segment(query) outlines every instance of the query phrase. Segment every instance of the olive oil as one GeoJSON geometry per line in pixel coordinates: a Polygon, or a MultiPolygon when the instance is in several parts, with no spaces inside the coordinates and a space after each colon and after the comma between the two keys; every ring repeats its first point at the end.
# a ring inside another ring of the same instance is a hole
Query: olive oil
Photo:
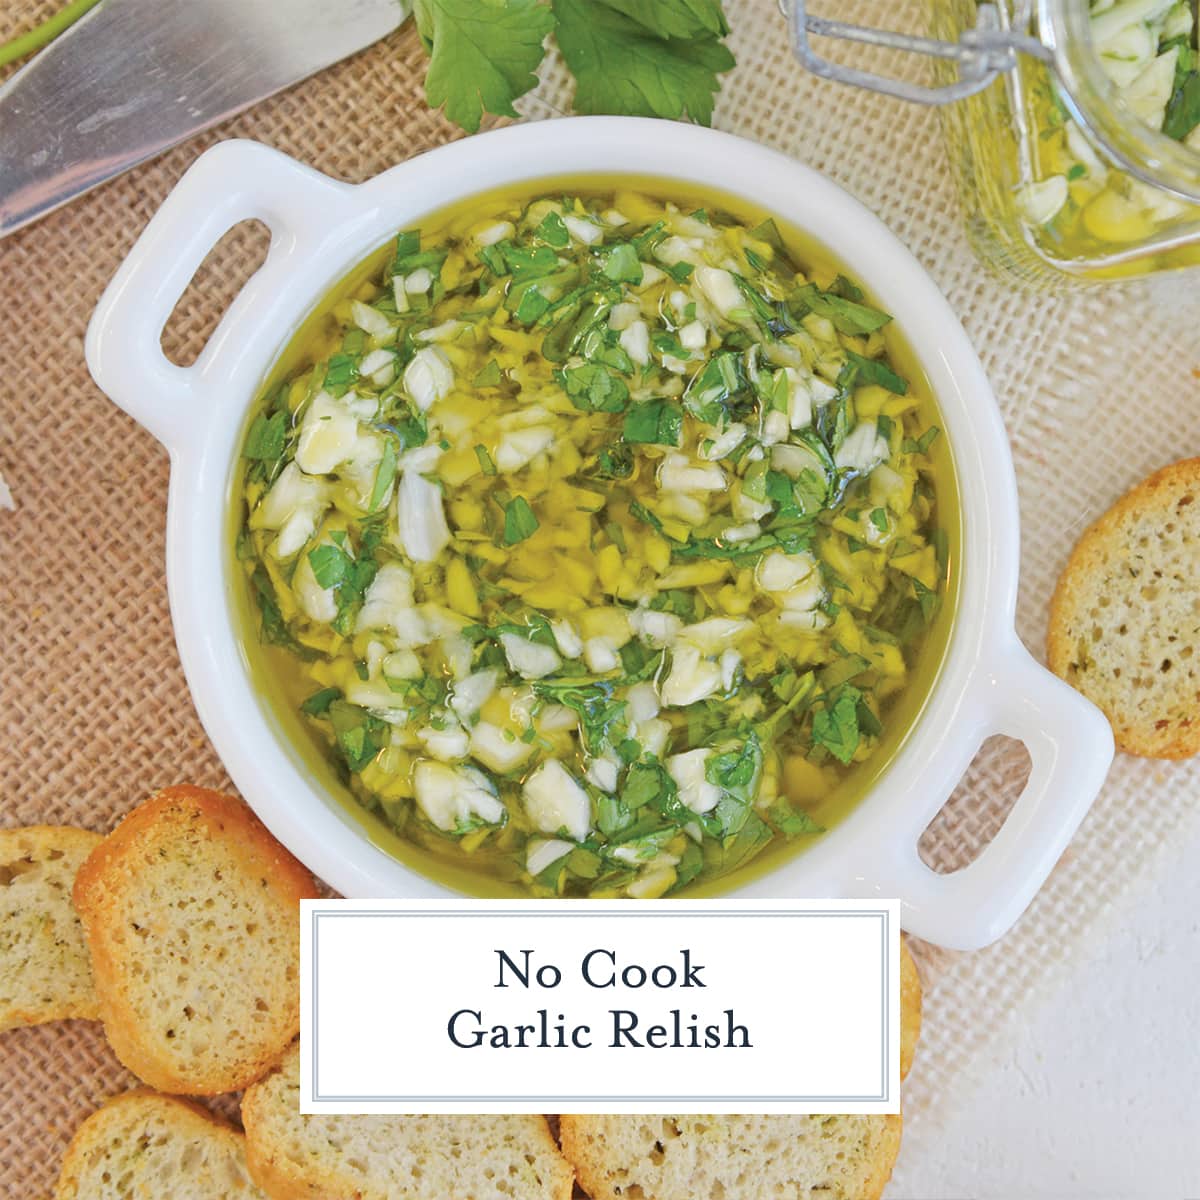
{"type": "MultiPolygon", "coordinates": [[[[245,527],[247,498],[251,510],[263,500],[266,488],[248,476],[246,459],[235,465],[230,485],[230,545],[239,546],[243,557],[231,564],[241,627],[245,630],[246,666],[284,743],[290,746],[305,770],[362,827],[374,843],[412,867],[462,892],[486,895],[527,894],[531,887],[537,895],[552,892],[553,870],[539,874],[523,867],[521,856],[536,839],[536,829],[530,831],[528,815],[515,812],[506,821],[490,822],[473,815],[477,828],[456,828],[453,837],[432,826],[426,810],[414,805],[407,773],[421,756],[412,748],[395,751],[395,772],[377,772],[374,761],[349,768],[345,753],[332,752],[329,732],[299,713],[302,705],[313,700],[315,687],[322,682],[342,696],[357,686],[352,677],[312,663],[353,641],[353,628],[337,636],[318,623],[299,621],[300,638],[289,647],[262,643],[263,613],[254,611],[253,588],[243,584],[265,540],[260,531],[258,551],[246,544],[253,539],[253,525],[245,527]],[[365,784],[374,779],[380,786],[365,784]]],[[[665,542],[668,559],[679,550],[681,533],[684,546],[697,545],[681,518],[668,511],[659,540],[648,536],[642,517],[633,516],[637,504],[661,525],[664,519],[646,507],[655,501],[654,484],[635,474],[629,484],[613,482],[613,490],[620,486],[637,498],[608,523],[601,544],[555,559],[547,539],[552,533],[562,545],[572,546],[575,529],[589,526],[593,519],[570,515],[569,508],[587,512],[589,487],[576,486],[576,479],[559,483],[554,504],[541,503],[541,518],[515,504],[520,495],[506,500],[503,523],[488,530],[477,516],[494,502],[496,457],[503,463],[506,446],[502,439],[470,444],[473,438],[443,438],[444,453],[438,464],[447,508],[459,539],[475,537],[476,566],[465,570],[459,565],[473,562],[469,556],[456,557],[445,569],[414,565],[415,583],[437,593],[453,611],[473,619],[485,616],[486,601],[475,591],[487,561],[511,568],[508,576],[492,576],[509,587],[515,574],[519,583],[531,576],[545,576],[545,582],[519,593],[530,609],[576,620],[590,640],[610,646],[598,608],[608,596],[631,605],[639,582],[629,575],[644,542],[648,558],[660,553],[658,541],[665,542]]],[[[917,721],[941,666],[958,593],[961,536],[953,461],[945,437],[933,437],[920,452],[929,463],[924,486],[929,528],[937,528],[940,565],[936,577],[927,575],[920,594],[931,596],[928,627],[912,643],[900,686],[881,685],[870,714],[882,727],[875,733],[857,731],[868,751],[846,768],[822,750],[807,755],[784,728],[778,761],[769,765],[782,799],[807,818],[812,830],[833,828],[881,776],[917,721]]],[[[634,209],[643,199],[652,215],[669,199],[674,211],[695,214],[694,221],[708,221],[707,212],[729,214],[747,229],[759,227],[766,216],[737,199],[656,180],[575,179],[539,181],[474,198],[420,222],[420,250],[462,240],[482,223],[528,202],[529,197],[567,196],[582,201],[579,211],[588,212],[587,203],[603,198],[617,208],[634,209]]],[[[345,277],[308,316],[277,361],[247,421],[247,437],[252,442],[269,405],[300,387],[298,380],[322,373],[328,387],[334,363],[345,348],[350,315],[360,311],[381,293],[377,282],[397,253],[391,244],[381,247],[345,277]]],[[[875,344],[864,338],[852,342],[875,355],[870,361],[889,364],[884,380],[894,372],[908,382],[908,403],[877,388],[855,391],[861,407],[883,414],[889,405],[905,424],[902,433],[935,430],[939,422],[925,378],[894,325],[888,325],[875,344]]],[[[500,325],[497,359],[476,362],[480,395],[466,399],[470,427],[486,428],[500,401],[485,402],[491,385],[493,361],[515,362],[524,354],[532,362],[536,340],[521,325],[520,309],[514,322],[500,325]]],[[[742,865],[711,878],[701,869],[691,886],[697,890],[727,890],[747,875],[769,869],[810,843],[815,833],[792,839],[777,835],[742,865]]],[[[839,286],[840,272],[828,254],[790,229],[782,229],[788,256],[804,267],[805,277],[825,287],[839,286]]],[[[554,754],[581,772],[585,759],[571,760],[565,735],[530,723],[531,737],[543,740],[554,754]]],[[[646,422],[647,401],[631,402],[625,416],[625,441],[642,437],[630,420],[646,422]]],[[[279,563],[269,563],[269,583],[274,584],[276,598],[288,599],[289,577],[279,563]]],[[[760,663],[749,658],[738,666],[741,690],[748,689],[750,679],[761,677],[760,663]]],[[[727,604],[738,604],[734,575],[745,585],[745,568],[729,573],[727,604]]],[[[482,720],[504,722],[495,697],[482,708],[482,720]]],[[[841,554],[854,553],[858,538],[834,539],[841,554]]],[[[775,672],[787,659],[768,645],[761,653],[772,656],[775,672]]],[[[654,678],[661,691],[667,664],[665,651],[654,678]]],[[[419,288],[425,282],[424,265],[408,272],[419,288]]],[[[510,395],[506,412],[519,413],[522,403],[510,395]]],[[[673,737],[684,738],[684,725],[673,717],[673,737]]],[[[714,335],[710,330],[706,350],[722,353],[726,346],[713,347],[714,335]]],[[[672,852],[688,839],[681,831],[668,849],[672,852]]],[[[863,518],[841,515],[848,530],[863,518]]],[[[378,491],[383,466],[375,466],[374,490],[378,491]]],[[[354,671],[372,673],[364,660],[355,663],[354,671]]],[[[606,664],[589,660],[591,677],[606,664]]],[[[661,437],[661,419],[646,436],[661,437]]],[[[303,556],[291,572],[308,569],[303,556]]],[[[337,558],[336,538],[327,557],[331,561],[337,558]]],[[[451,258],[446,267],[451,273],[461,269],[451,258]]],[[[708,595],[708,611],[721,604],[708,595]]],[[[303,414],[305,401],[303,397],[293,412],[303,414]]],[[[888,630],[881,630],[881,644],[887,644],[888,630]]],[[[676,325],[682,330],[685,317],[681,311],[676,325]]],[[[661,563],[663,575],[670,575],[670,565],[661,563]]],[[[558,239],[556,223],[546,227],[558,239]]],[[[834,684],[827,684],[828,697],[834,696],[834,684]]],[[[397,301],[409,302],[408,296],[397,294],[397,301]]],[[[654,458],[661,479],[663,464],[654,458]]],[[[556,659],[565,653],[559,641],[556,659]]],[[[882,420],[871,414],[878,428],[882,420]]],[[[543,248],[535,241],[534,254],[543,248]]],[[[317,426],[315,437],[326,432],[317,426]]],[[[888,516],[875,519],[886,525],[888,516]]],[[[839,607],[830,600],[829,611],[839,607]]],[[[629,266],[617,263],[618,272],[629,266]]],[[[342,523],[335,507],[336,524],[342,523]]]]}

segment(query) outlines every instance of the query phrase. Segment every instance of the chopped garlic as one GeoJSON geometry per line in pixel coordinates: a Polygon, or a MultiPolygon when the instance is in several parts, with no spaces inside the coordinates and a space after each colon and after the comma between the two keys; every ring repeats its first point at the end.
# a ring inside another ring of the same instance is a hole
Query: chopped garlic
{"type": "Polygon", "coordinates": [[[550,448],[554,441],[554,430],[547,426],[534,426],[527,428],[512,430],[505,433],[493,457],[498,470],[506,474],[516,472],[530,463],[536,457],[550,448]]]}
{"type": "Polygon", "coordinates": [[[378,387],[385,387],[394,379],[395,369],[395,353],[387,349],[380,348],[371,352],[364,357],[360,365],[360,376],[367,379],[378,387]]]}
{"type": "Polygon", "coordinates": [[[1054,219],[1066,204],[1069,197],[1069,188],[1067,179],[1062,175],[1053,175],[1043,180],[1030,183],[1019,189],[1017,196],[1017,202],[1026,219],[1035,225],[1045,225],[1054,219]]]}
{"type": "Polygon", "coordinates": [[[535,747],[508,731],[486,721],[480,721],[471,729],[469,743],[470,755],[491,770],[501,774],[508,774],[522,766],[533,755],[535,747]]]}
{"type": "Polygon", "coordinates": [[[704,493],[688,493],[676,491],[665,491],[660,494],[659,515],[678,518],[688,525],[697,527],[707,519],[708,510],[703,497],[704,493]]]}
{"type": "Polygon", "coordinates": [[[736,650],[728,649],[721,654],[719,661],[722,679],[722,689],[727,692],[732,691],[736,682],[738,670],[742,667],[742,657],[736,650]]]}
{"type": "Polygon", "coordinates": [[[645,321],[639,319],[628,323],[621,332],[618,340],[620,345],[635,363],[641,366],[648,365],[650,358],[650,346],[648,326],[645,321]]]}
{"type": "Polygon", "coordinates": [[[704,452],[704,457],[711,461],[715,461],[726,457],[744,441],[748,431],[744,424],[734,422],[712,440],[712,444],[704,452]]]}
{"type": "Polygon", "coordinates": [[[726,527],[720,534],[721,539],[728,544],[735,544],[752,540],[760,536],[762,532],[761,526],[756,522],[748,522],[743,524],[726,527]]]}
{"type": "Polygon", "coordinates": [[[331,588],[322,588],[317,581],[309,560],[306,555],[300,561],[293,576],[292,584],[301,607],[307,616],[315,621],[331,622],[336,618],[338,611],[337,601],[331,588]]]}
{"type": "Polygon", "coordinates": [[[655,257],[668,266],[675,266],[682,262],[686,262],[698,267],[703,261],[696,249],[686,240],[676,235],[672,235],[660,242],[654,251],[655,257]]]}
{"type": "Polygon", "coordinates": [[[584,644],[577,631],[569,619],[564,619],[552,622],[551,629],[559,653],[566,658],[580,658],[584,652],[584,644]]]}
{"type": "Polygon", "coordinates": [[[449,833],[475,815],[488,824],[497,824],[503,820],[506,811],[485,776],[470,767],[453,767],[440,763],[423,760],[417,763],[414,772],[414,787],[417,804],[425,816],[436,827],[449,833]]]}
{"type": "Polygon", "coordinates": [[[294,461],[286,465],[253,514],[250,528],[257,529],[279,530],[297,512],[303,510],[320,514],[328,505],[328,486],[325,481],[313,478],[303,473],[294,461]]]}
{"type": "Polygon", "coordinates": [[[684,626],[682,620],[675,614],[643,608],[639,608],[632,611],[629,616],[630,625],[635,635],[655,648],[662,648],[669,644],[684,626]]]}
{"type": "MultiPolygon", "coordinates": [[[[627,887],[628,896],[635,899],[652,899],[662,896],[676,881],[677,873],[674,869],[674,863],[668,862],[664,865],[641,875],[627,887]]],[[[673,856],[664,856],[666,860],[673,856]]]]}
{"type": "Polygon", "coordinates": [[[579,719],[578,715],[574,710],[565,706],[551,704],[543,708],[539,713],[537,719],[537,726],[540,731],[548,733],[573,730],[577,728],[579,719]]]}
{"type": "Polygon", "coordinates": [[[432,274],[427,268],[421,267],[409,274],[405,279],[405,291],[413,295],[420,295],[428,292],[433,282],[432,274]]]}
{"type": "Polygon", "coordinates": [[[760,559],[755,571],[755,578],[761,588],[766,591],[776,593],[786,592],[816,573],[817,568],[815,559],[810,553],[785,554],[774,549],[760,559]]]}
{"type": "Polygon", "coordinates": [[[415,608],[397,609],[391,612],[388,623],[398,645],[401,649],[409,649],[429,644],[436,639],[421,613],[415,608]]]}
{"type": "Polygon", "coordinates": [[[524,678],[531,679],[541,678],[558,670],[561,665],[561,660],[554,648],[533,642],[515,633],[503,633],[500,638],[509,666],[524,678]]]}
{"type": "Polygon", "coordinates": [[[666,276],[664,272],[652,264],[642,262],[643,278],[640,285],[634,285],[634,291],[639,292],[645,292],[664,280],[666,276]]]}
{"type": "Polygon", "coordinates": [[[806,371],[791,367],[784,367],[785,373],[789,382],[788,401],[788,421],[791,429],[796,430],[809,427],[812,422],[814,408],[823,406],[837,395],[837,388],[806,371]]]}
{"type": "Polygon", "coordinates": [[[660,711],[658,695],[652,683],[644,682],[636,685],[630,689],[626,696],[630,716],[635,722],[640,723],[654,719],[660,711]]]}
{"type": "Polygon", "coordinates": [[[686,455],[678,453],[667,453],[659,467],[658,480],[660,488],[669,491],[702,491],[717,492],[724,491],[728,484],[724,471],[717,464],[694,464],[686,455]]]}
{"type": "Polygon", "coordinates": [[[680,639],[689,643],[704,653],[711,655],[729,647],[739,636],[753,628],[753,623],[747,620],[724,617],[713,617],[701,622],[689,625],[683,628],[679,635],[680,639]]]}
{"type": "Polygon", "coordinates": [[[697,814],[709,813],[719,802],[723,794],[720,787],[708,781],[706,777],[706,765],[712,752],[704,747],[674,755],[666,759],[666,768],[679,789],[679,797],[683,804],[697,814]]]}
{"type": "Polygon", "coordinates": [[[745,495],[740,483],[734,486],[731,495],[731,509],[735,517],[740,521],[746,522],[760,520],[772,512],[772,505],[766,501],[757,501],[745,495]]]}
{"type": "Polygon", "coordinates": [[[284,523],[274,544],[273,551],[276,557],[282,561],[291,557],[303,548],[311,539],[315,533],[322,510],[314,507],[304,507],[296,510],[284,523]]]}
{"type": "Polygon", "coordinates": [[[830,623],[829,618],[817,608],[805,611],[793,611],[784,609],[779,618],[780,624],[792,628],[815,632],[827,627],[830,623]]]}
{"type": "Polygon", "coordinates": [[[707,341],[707,332],[704,326],[700,321],[696,320],[686,325],[680,330],[678,335],[680,343],[684,348],[690,351],[700,351],[705,348],[707,341]]]}
{"type": "Polygon", "coordinates": [[[351,313],[353,321],[361,330],[374,337],[383,338],[390,334],[392,327],[386,316],[375,309],[357,300],[352,300],[351,305],[351,313]]]}
{"type": "Polygon", "coordinates": [[[640,318],[641,309],[638,304],[630,302],[623,302],[615,305],[609,315],[609,328],[620,333],[629,328],[632,323],[640,318]]]}
{"type": "Polygon", "coordinates": [[[695,273],[696,280],[704,294],[722,316],[727,316],[734,310],[745,306],[745,301],[732,274],[727,270],[705,266],[700,266],[695,273]]]}
{"type": "Polygon", "coordinates": [[[427,727],[417,731],[417,738],[432,757],[441,761],[452,761],[465,758],[468,752],[469,740],[467,733],[459,726],[442,729],[427,727]]]}
{"type": "Polygon", "coordinates": [[[455,320],[450,320],[421,331],[414,335],[414,340],[423,343],[441,342],[450,340],[464,327],[462,322],[455,320]]]}
{"type": "Polygon", "coordinates": [[[881,463],[871,473],[871,499],[877,505],[888,504],[892,506],[894,511],[901,512],[907,508],[912,489],[911,483],[887,464],[881,463]]]}
{"type": "Polygon", "coordinates": [[[402,550],[415,562],[432,562],[450,541],[450,533],[444,513],[442,493],[439,487],[414,470],[404,470],[393,506],[395,511],[397,540],[402,550]]]}
{"type": "Polygon", "coordinates": [[[594,758],[587,769],[586,776],[587,780],[600,790],[611,794],[617,790],[620,764],[616,758],[610,755],[605,755],[594,758]]]}
{"type": "Polygon", "coordinates": [[[718,665],[702,658],[699,650],[690,645],[682,644],[673,651],[671,672],[661,687],[662,704],[667,707],[683,707],[707,698],[720,690],[721,682],[721,673],[718,665]]]}
{"type": "Polygon", "coordinates": [[[320,391],[312,399],[305,412],[301,423],[295,461],[302,470],[311,475],[328,474],[349,458],[358,437],[358,419],[345,403],[340,403],[324,391],[320,391]]]}
{"type": "Polygon", "coordinates": [[[498,679],[497,669],[491,668],[473,673],[455,682],[449,704],[461,721],[466,721],[476,713],[496,690],[498,679]]]}
{"type": "Polygon", "coordinates": [[[619,666],[620,660],[612,643],[602,637],[594,637],[587,640],[584,644],[584,659],[589,670],[596,674],[603,674],[614,670],[619,666]]]}
{"type": "Polygon", "coordinates": [[[400,649],[385,655],[380,664],[380,671],[385,680],[410,680],[419,678],[423,672],[420,661],[411,649],[400,649]]]}
{"type": "Polygon", "coordinates": [[[590,799],[582,787],[557,759],[546,759],[526,780],[522,790],[525,810],[534,827],[545,833],[557,834],[561,831],[576,841],[581,841],[588,836],[591,825],[590,799]]]}
{"type": "Polygon", "coordinates": [[[533,839],[528,844],[526,852],[526,870],[533,876],[539,875],[553,864],[563,858],[575,848],[572,843],[558,839],[533,839]]]}
{"type": "Polygon", "coordinates": [[[367,591],[356,621],[356,631],[361,632],[385,627],[392,623],[397,614],[413,608],[414,596],[411,572],[400,563],[388,562],[379,568],[367,591]]]}
{"type": "Polygon", "coordinates": [[[637,723],[636,729],[631,731],[631,735],[642,747],[644,752],[659,758],[665,749],[671,735],[671,724],[666,720],[660,717],[637,723]]]}
{"type": "Polygon", "coordinates": [[[1157,56],[1142,71],[1122,92],[1122,99],[1144,123],[1155,129],[1162,129],[1167,105],[1174,91],[1176,72],[1176,65],[1179,55],[1179,47],[1172,47],[1169,51],[1157,56]]]}
{"type": "Polygon", "coordinates": [[[427,346],[417,351],[404,371],[404,386],[408,394],[421,411],[427,411],[436,401],[446,398],[454,384],[454,371],[444,352],[438,346],[427,346]]]}
{"type": "Polygon", "coordinates": [[[880,463],[889,458],[889,448],[887,443],[880,435],[875,421],[861,421],[846,438],[838,449],[834,457],[837,467],[844,470],[852,470],[864,473],[869,472],[880,463]]]}
{"type": "Polygon", "coordinates": [[[569,215],[565,215],[562,220],[572,238],[587,245],[595,245],[603,239],[604,231],[592,221],[569,215]]]}
{"type": "Polygon", "coordinates": [[[784,413],[776,410],[772,410],[766,414],[763,423],[761,440],[764,445],[771,445],[785,441],[788,437],[791,429],[788,416],[784,413]]]}
{"type": "Polygon", "coordinates": [[[474,240],[478,245],[486,247],[515,236],[516,232],[515,225],[507,220],[491,224],[475,235],[474,240]]]}
{"type": "Polygon", "coordinates": [[[807,612],[813,609],[825,599],[825,591],[820,572],[815,571],[789,588],[782,596],[781,603],[786,610],[807,612]]]}

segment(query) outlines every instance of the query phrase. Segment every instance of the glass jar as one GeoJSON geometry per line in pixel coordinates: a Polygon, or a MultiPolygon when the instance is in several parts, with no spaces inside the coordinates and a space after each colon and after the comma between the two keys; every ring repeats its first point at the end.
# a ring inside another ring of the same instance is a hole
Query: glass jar
{"type": "Polygon", "coordinates": [[[808,16],[803,0],[793,0],[792,27],[798,57],[820,74],[927,103],[942,103],[947,142],[972,242],[983,259],[1041,287],[1122,278],[1200,265],[1200,149],[1156,130],[1130,107],[1101,63],[1093,37],[1093,6],[1102,11],[1096,0],[1002,0],[990,5],[971,0],[930,0],[930,39],[897,37],[808,16]],[[844,68],[816,57],[808,40],[809,32],[894,46],[935,56],[937,88],[919,88],[844,68]]]}

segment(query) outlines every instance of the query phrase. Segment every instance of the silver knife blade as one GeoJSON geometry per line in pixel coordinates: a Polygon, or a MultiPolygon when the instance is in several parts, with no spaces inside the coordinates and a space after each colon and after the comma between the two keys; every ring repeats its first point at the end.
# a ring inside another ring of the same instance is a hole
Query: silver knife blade
{"type": "Polygon", "coordinates": [[[23,226],[111,178],[378,40],[399,26],[411,11],[411,0],[105,0],[0,87],[0,237],[23,226]]]}

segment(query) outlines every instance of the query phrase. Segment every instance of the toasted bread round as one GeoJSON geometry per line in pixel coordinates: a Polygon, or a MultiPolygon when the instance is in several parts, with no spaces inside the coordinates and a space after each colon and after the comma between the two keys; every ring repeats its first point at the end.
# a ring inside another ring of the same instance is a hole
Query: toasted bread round
{"type": "Polygon", "coordinates": [[[1200,749],[1200,457],[1165,466],[1125,495],[1081,537],[1061,577],[1051,604],[1047,649],[1049,668],[1097,705],[1112,723],[1116,745],[1129,754],[1168,759],[1191,757],[1200,749]]]}
{"type": "Polygon", "coordinates": [[[570,1200],[574,1174],[560,1153],[544,1117],[535,1115],[407,1116],[306,1116],[299,1114],[299,1046],[289,1052],[277,1070],[247,1090],[241,1106],[251,1175],[274,1200],[448,1200],[461,1197],[473,1200],[570,1200]]]}
{"type": "Polygon", "coordinates": [[[108,1101],[81,1124],[67,1150],[55,1194],[57,1200],[267,1200],[263,1193],[250,1179],[245,1160],[243,1137],[209,1112],[189,1102],[139,1088],[108,1101]]]}
{"type": "Polygon", "coordinates": [[[89,948],[106,1035],[119,1059],[143,1081],[160,1090],[207,1096],[239,1089],[256,1080],[278,1060],[297,1033],[299,1024],[299,900],[316,895],[313,879],[239,800],[200,788],[183,786],[164,789],[132,812],[95,849],[79,871],[73,894],[89,948]]]}
{"type": "MultiPolygon", "coordinates": [[[[560,1130],[563,1153],[575,1168],[580,1184],[594,1200],[757,1200],[767,1197],[780,1200],[877,1200],[886,1185],[899,1150],[902,1125],[900,1116],[562,1116],[560,1130]]],[[[922,994],[919,974],[906,942],[902,937],[900,967],[901,1034],[900,1069],[902,1079],[909,1073],[920,1031],[922,994]]]]}
{"type": "Polygon", "coordinates": [[[899,1149],[902,1124],[900,1116],[835,1115],[831,1116],[711,1116],[563,1115],[560,1130],[563,1153],[575,1168],[580,1184],[593,1200],[811,1200],[878,1200],[889,1178],[899,1149]]]}
{"type": "Polygon", "coordinates": [[[72,827],[33,826],[0,830],[0,1030],[68,1018],[99,1019],[100,1012],[82,930],[70,896],[79,867],[101,840],[100,835],[72,827]]]}
{"type": "Polygon", "coordinates": [[[905,939],[901,938],[900,987],[900,1041],[900,1074],[902,1079],[907,1076],[911,1067],[920,1033],[922,1013],[922,987],[918,971],[905,939]]]}

